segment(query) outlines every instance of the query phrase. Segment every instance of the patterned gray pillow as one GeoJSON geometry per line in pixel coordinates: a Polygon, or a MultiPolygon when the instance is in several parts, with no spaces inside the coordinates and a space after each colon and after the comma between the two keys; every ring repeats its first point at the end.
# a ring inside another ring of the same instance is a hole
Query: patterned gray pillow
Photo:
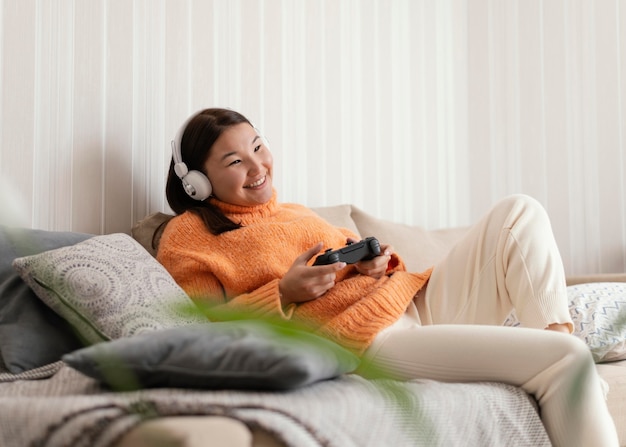
{"type": "Polygon", "coordinates": [[[574,334],[584,340],[590,348],[595,361],[602,362],[626,359],[626,283],[588,283],[568,287],[568,297],[570,301],[570,311],[574,324],[574,334]]]}
{"type": "MultiPolygon", "coordinates": [[[[626,359],[626,283],[603,283],[598,282],[574,285],[567,287],[570,314],[574,325],[573,334],[583,340],[588,346],[596,363],[606,362],[626,359]]],[[[513,311],[503,324],[507,326],[519,326],[520,322],[513,311]]]]}
{"type": "Polygon", "coordinates": [[[138,243],[128,235],[120,233],[94,237],[78,244],[14,260],[13,266],[41,300],[72,325],[88,344],[135,335],[143,332],[195,323],[207,323],[206,319],[197,313],[188,311],[193,308],[193,303],[164,268],[138,243]]]}

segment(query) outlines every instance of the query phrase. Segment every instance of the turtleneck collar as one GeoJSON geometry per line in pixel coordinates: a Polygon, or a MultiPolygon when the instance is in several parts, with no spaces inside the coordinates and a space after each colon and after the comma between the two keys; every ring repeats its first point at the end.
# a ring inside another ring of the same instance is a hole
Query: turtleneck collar
{"type": "Polygon", "coordinates": [[[214,197],[209,198],[210,203],[218,208],[228,217],[235,221],[240,222],[244,225],[272,216],[278,208],[277,197],[277,192],[274,188],[272,196],[268,202],[262,204],[251,206],[244,206],[231,204],[220,200],[214,197]]]}

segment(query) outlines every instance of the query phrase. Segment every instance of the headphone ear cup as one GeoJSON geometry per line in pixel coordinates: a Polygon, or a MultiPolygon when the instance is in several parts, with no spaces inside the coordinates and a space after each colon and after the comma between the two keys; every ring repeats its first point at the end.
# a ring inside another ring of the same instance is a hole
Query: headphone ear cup
{"type": "Polygon", "coordinates": [[[202,201],[208,198],[212,192],[212,186],[209,180],[202,172],[195,170],[190,170],[182,179],[184,188],[187,194],[195,200],[202,201]]]}

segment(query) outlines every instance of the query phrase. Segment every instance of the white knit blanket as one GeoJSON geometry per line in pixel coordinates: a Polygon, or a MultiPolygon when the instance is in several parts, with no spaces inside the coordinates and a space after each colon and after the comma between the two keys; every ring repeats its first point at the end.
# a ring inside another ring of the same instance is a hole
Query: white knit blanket
{"type": "Polygon", "coordinates": [[[517,387],[492,383],[450,384],[428,381],[416,381],[405,383],[383,380],[369,381],[353,374],[289,392],[198,391],[175,389],[155,389],[124,393],[111,392],[101,389],[97,383],[60,362],[16,376],[0,372],[0,445],[5,447],[46,446],[102,447],[110,446],[129,430],[147,418],[178,415],[226,415],[273,434],[288,446],[298,447],[429,446],[527,446],[537,447],[550,445],[532,400],[517,387]]]}

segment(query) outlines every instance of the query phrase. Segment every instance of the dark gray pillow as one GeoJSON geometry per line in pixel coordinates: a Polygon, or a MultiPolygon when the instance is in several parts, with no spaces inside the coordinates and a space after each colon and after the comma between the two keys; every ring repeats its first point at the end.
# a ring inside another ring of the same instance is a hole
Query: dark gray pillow
{"type": "Polygon", "coordinates": [[[0,353],[8,370],[15,374],[59,360],[63,354],[70,352],[82,346],[79,340],[66,322],[42,302],[13,269],[12,263],[15,258],[31,255],[77,243],[91,237],[91,235],[71,232],[61,232],[15,228],[0,225],[0,353]]]}
{"type": "Polygon", "coordinates": [[[63,356],[63,360],[72,367],[116,390],[129,390],[152,387],[223,389],[289,390],[352,371],[358,366],[359,358],[335,343],[307,332],[273,325],[266,322],[245,320],[241,321],[211,323],[172,328],[96,344],[63,356]]]}

